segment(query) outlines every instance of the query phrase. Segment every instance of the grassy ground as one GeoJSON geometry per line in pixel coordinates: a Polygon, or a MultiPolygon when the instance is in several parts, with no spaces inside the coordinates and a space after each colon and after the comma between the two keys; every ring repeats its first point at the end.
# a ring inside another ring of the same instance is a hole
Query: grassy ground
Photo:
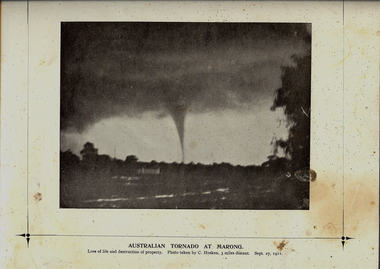
{"type": "Polygon", "coordinates": [[[264,167],[238,167],[226,165],[208,166],[184,165],[171,166],[167,165],[160,167],[160,175],[144,175],[129,172],[125,167],[94,167],[74,166],[61,171],[60,199],[62,208],[121,208],[164,209],[308,209],[309,187],[308,182],[301,182],[293,177],[286,176],[286,172],[281,169],[276,169],[264,167]]]}

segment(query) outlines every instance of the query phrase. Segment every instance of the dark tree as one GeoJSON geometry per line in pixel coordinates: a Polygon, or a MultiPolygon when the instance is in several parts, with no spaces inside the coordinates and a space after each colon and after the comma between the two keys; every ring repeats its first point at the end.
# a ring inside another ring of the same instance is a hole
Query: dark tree
{"type": "Polygon", "coordinates": [[[125,160],[126,163],[128,164],[132,164],[137,162],[138,160],[138,158],[134,155],[128,155],[125,160]]]}
{"type": "Polygon", "coordinates": [[[309,168],[310,162],[310,120],[311,74],[311,56],[309,54],[303,57],[292,56],[296,65],[282,68],[282,87],[277,90],[273,105],[270,109],[274,111],[278,108],[283,108],[286,116],[289,127],[289,137],[285,140],[281,139],[275,141],[275,148],[283,148],[287,157],[291,160],[292,167],[298,169],[305,168],[309,168]]]}
{"type": "Polygon", "coordinates": [[[87,142],[84,146],[84,148],[79,152],[81,153],[83,157],[83,161],[89,161],[93,162],[97,159],[98,153],[98,149],[94,147],[94,144],[89,142],[87,142]]]}
{"type": "Polygon", "coordinates": [[[68,150],[64,152],[60,151],[60,157],[61,169],[72,167],[78,165],[79,161],[80,163],[80,159],[77,155],[73,154],[71,150],[68,150]]]}

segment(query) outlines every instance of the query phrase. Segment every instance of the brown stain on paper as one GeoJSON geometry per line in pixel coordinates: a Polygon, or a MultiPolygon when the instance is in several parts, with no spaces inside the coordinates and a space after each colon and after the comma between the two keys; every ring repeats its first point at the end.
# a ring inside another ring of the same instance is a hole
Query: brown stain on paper
{"type": "Polygon", "coordinates": [[[369,34],[369,30],[364,28],[361,29],[357,32],[360,34],[366,35],[369,34]]]}
{"type": "Polygon", "coordinates": [[[308,170],[303,169],[296,171],[294,174],[295,178],[300,181],[307,182],[307,181],[314,182],[316,181],[317,174],[314,170],[310,169],[308,170]]]}
{"type": "Polygon", "coordinates": [[[290,241],[282,240],[280,243],[274,242],[273,243],[279,251],[282,251],[284,248],[289,242],[290,241]]]}
{"type": "Polygon", "coordinates": [[[42,199],[42,194],[38,192],[33,196],[36,202],[37,203],[41,201],[42,199]]]}
{"type": "Polygon", "coordinates": [[[207,227],[202,224],[200,224],[199,227],[203,229],[207,229],[205,228],[207,227]]]}
{"type": "Polygon", "coordinates": [[[47,65],[45,66],[50,66],[54,61],[55,63],[56,57],[52,57],[52,58],[49,59],[51,60],[47,60],[47,58],[45,62],[45,60],[41,60],[41,63],[40,61],[39,66],[41,66],[45,64],[47,65]]]}
{"type": "MultiPolygon", "coordinates": [[[[357,181],[346,185],[344,205],[345,211],[345,222],[344,224],[345,234],[351,237],[361,236],[369,234],[369,231],[376,229],[374,221],[362,221],[366,219],[369,220],[373,219],[377,214],[378,205],[377,201],[378,197],[376,193],[376,188],[366,185],[365,180],[371,176],[369,175],[363,175],[359,176],[356,176],[357,181]]],[[[310,223],[315,232],[318,226],[318,236],[325,236],[340,237],[342,232],[342,211],[341,207],[335,207],[325,201],[332,195],[337,195],[341,192],[336,192],[329,188],[320,179],[317,190],[312,193],[314,206],[318,209],[316,214],[317,216],[317,222],[310,223]]],[[[307,233],[312,232],[308,229],[307,233]]]]}
{"type": "Polygon", "coordinates": [[[314,188],[314,190],[311,195],[312,195],[312,203],[317,204],[315,203],[323,202],[326,198],[327,197],[331,195],[330,193],[332,189],[326,184],[328,183],[323,182],[323,179],[322,179],[316,184],[314,184],[311,186],[315,185],[314,188]]]}
{"type": "Polygon", "coordinates": [[[350,40],[346,34],[344,32],[343,34],[344,36],[347,41],[348,45],[348,51],[347,53],[342,60],[337,63],[330,66],[330,67],[334,67],[344,63],[346,60],[346,59],[350,57],[352,49],[352,46],[350,40]]]}
{"type": "Polygon", "coordinates": [[[329,222],[322,227],[322,231],[324,231],[328,233],[330,235],[339,235],[341,230],[341,225],[340,225],[336,222],[329,222]]]}
{"type": "Polygon", "coordinates": [[[310,169],[309,171],[310,177],[310,181],[312,182],[316,181],[317,175],[317,174],[314,170],[310,169]]]}
{"type": "Polygon", "coordinates": [[[340,237],[341,235],[341,224],[342,220],[341,215],[341,209],[338,204],[331,205],[328,201],[335,195],[336,191],[331,187],[331,183],[326,182],[327,178],[320,178],[318,184],[319,185],[315,185],[311,193],[312,200],[311,204],[315,209],[315,219],[310,223],[310,227],[312,227],[317,236],[325,237],[323,236],[340,237]]]}

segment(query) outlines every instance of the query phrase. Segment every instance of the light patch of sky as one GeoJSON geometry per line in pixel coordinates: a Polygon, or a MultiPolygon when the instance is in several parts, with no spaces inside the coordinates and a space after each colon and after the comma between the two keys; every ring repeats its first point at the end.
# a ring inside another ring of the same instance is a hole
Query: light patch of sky
{"type": "MultiPolygon", "coordinates": [[[[255,108],[249,111],[226,110],[218,113],[211,113],[187,114],[185,122],[185,164],[190,162],[208,164],[226,162],[236,165],[259,165],[267,160],[267,156],[273,153],[270,143],[274,135],[277,139],[287,137],[288,131],[285,123],[285,117],[282,110],[272,112],[268,108],[264,109],[255,108]]],[[[78,154],[86,141],[94,143],[100,154],[106,154],[124,160],[127,155],[135,155],[142,161],[148,161],[181,162],[182,158],[181,146],[175,124],[170,116],[158,118],[152,113],[146,113],[139,118],[117,117],[100,121],[83,133],[61,133],[61,149],[66,151],[69,147],[74,153],[78,154]],[[68,141],[72,143],[64,143],[68,141]]]]}

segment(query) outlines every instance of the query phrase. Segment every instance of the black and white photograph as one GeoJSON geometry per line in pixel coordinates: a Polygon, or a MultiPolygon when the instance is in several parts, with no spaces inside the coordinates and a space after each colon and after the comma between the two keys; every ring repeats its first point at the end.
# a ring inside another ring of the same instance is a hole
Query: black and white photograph
{"type": "Polygon", "coordinates": [[[311,23],[240,23],[174,22],[61,22],[60,129],[60,208],[185,209],[309,210],[309,184],[316,175],[310,168],[311,68],[311,23]]]}

